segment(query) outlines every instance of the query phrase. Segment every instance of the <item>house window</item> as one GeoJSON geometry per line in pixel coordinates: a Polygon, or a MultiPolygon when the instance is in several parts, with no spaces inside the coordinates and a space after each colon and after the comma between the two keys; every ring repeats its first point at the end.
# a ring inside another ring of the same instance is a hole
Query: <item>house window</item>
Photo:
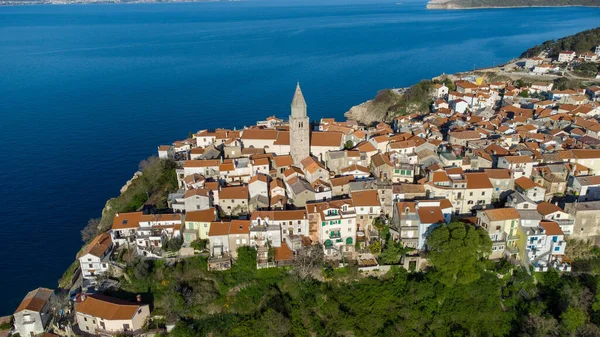
{"type": "Polygon", "coordinates": [[[557,243],[556,242],[558,241],[558,237],[557,236],[553,236],[553,242],[557,243]]]}
{"type": "Polygon", "coordinates": [[[528,209],[529,208],[529,204],[524,204],[523,207],[524,209],[528,209]]]}
{"type": "Polygon", "coordinates": [[[482,192],[481,195],[484,196],[485,196],[485,192],[482,192]]]}
{"type": "Polygon", "coordinates": [[[85,318],[84,316],[84,321],[88,322],[86,321],[88,321],[86,316],[85,318]]]}
{"type": "Polygon", "coordinates": [[[470,191],[469,196],[473,196],[473,192],[471,192],[470,191]]]}
{"type": "Polygon", "coordinates": [[[496,226],[496,230],[501,230],[501,226],[496,226]]]}
{"type": "Polygon", "coordinates": [[[556,248],[553,250],[558,251],[560,250],[560,247],[554,247],[556,248]]]}
{"type": "Polygon", "coordinates": [[[468,205],[472,205],[474,203],[473,200],[469,200],[467,203],[468,205]]]}
{"type": "Polygon", "coordinates": [[[89,264],[89,268],[93,268],[93,264],[89,264]]]}

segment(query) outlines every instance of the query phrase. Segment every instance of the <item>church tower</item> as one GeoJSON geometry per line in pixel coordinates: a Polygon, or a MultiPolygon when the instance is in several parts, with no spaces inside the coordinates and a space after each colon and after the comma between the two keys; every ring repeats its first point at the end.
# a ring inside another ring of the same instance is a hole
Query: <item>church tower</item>
{"type": "Polygon", "coordinates": [[[300,87],[298,82],[291,105],[291,114],[289,119],[290,135],[290,151],[293,161],[296,166],[300,166],[302,160],[309,156],[310,152],[310,148],[309,119],[307,115],[307,106],[300,87]]]}

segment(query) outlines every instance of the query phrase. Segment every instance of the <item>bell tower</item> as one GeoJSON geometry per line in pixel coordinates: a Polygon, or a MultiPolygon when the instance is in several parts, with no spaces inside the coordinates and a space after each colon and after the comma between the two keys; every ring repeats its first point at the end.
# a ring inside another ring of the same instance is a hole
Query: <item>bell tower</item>
{"type": "Polygon", "coordinates": [[[291,114],[289,119],[290,135],[290,151],[293,161],[296,166],[300,166],[301,161],[310,155],[310,148],[309,119],[307,115],[307,105],[301,90],[299,83],[298,82],[291,105],[291,114]]]}

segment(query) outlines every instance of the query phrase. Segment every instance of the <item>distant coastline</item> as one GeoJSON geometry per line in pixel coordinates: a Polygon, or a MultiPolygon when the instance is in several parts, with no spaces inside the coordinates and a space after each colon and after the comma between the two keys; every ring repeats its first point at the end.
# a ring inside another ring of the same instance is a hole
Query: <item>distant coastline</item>
{"type": "Polygon", "coordinates": [[[558,7],[600,7],[600,0],[525,0],[510,0],[506,1],[490,0],[430,0],[426,6],[427,9],[440,10],[452,10],[475,9],[488,9],[511,8],[535,8],[558,7]]]}
{"type": "Polygon", "coordinates": [[[155,3],[187,3],[210,2],[233,2],[244,1],[242,0],[130,0],[71,0],[27,0],[23,1],[19,0],[0,0],[0,6],[17,6],[40,5],[71,5],[102,4],[132,4],[155,3]]]}

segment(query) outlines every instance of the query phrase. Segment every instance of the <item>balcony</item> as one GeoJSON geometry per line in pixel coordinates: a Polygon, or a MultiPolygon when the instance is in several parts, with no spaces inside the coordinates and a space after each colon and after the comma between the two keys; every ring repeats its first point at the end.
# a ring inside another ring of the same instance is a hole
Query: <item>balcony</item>
{"type": "Polygon", "coordinates": [[[332,239],[341,239],[341,234],[340,230],[333,230],[329,232],[329,238],[332,239]]]}
{"type": "Polygon", "coordinates": [[[355,209],[349,209],[345,210],[342,210],[341,212],[342,216],[347,215],[352,215],[356,214],[355,209]]]}

